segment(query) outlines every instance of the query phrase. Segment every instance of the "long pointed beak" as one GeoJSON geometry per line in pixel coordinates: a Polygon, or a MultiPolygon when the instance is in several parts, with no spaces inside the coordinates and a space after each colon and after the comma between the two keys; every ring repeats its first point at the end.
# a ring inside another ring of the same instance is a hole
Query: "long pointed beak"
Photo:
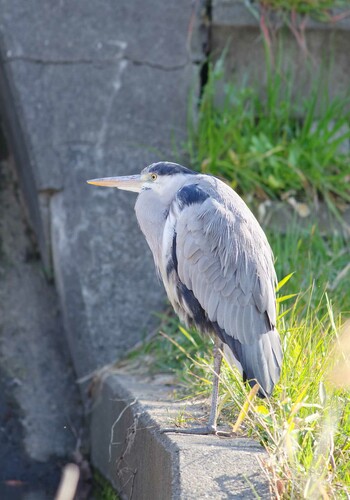
{"type": "Polygon", "coordinates": [[[131,191],[139,193],[145,181],[141,177],[141,175],[131,175],[129,176],[113,177],[96,179],[88,180],[87,183],[89,184],[106,187],[112,187],[124,190],[131,191]]]}

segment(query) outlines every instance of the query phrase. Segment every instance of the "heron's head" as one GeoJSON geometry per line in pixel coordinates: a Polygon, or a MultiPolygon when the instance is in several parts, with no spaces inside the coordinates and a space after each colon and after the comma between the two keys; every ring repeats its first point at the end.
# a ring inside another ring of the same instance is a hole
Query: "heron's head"
{"type": "Polygon", "coordinates": [[[189,176],[195,176],[197,173],[178,164],[169,162],[154,163],[143,169],[141,173],[137,175],[133,175],[117,177],[112,177],[89,180],[87,182],[94,185],[108,187],[112,187],[120,189],[139,193],[146,190],[151,190],[157,193],[161,196],[166,196],[176,192],[189,178],[189,176]]]}

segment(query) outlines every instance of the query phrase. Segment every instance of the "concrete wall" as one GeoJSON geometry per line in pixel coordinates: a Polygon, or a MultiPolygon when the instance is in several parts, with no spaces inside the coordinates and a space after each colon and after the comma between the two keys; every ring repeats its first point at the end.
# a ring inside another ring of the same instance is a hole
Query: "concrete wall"
{"type": "Polygon", "coordinates": [[[58,291],[71,353],[77,375],[82,376],[120,357],[157,323],[153,314],[164,306],[164,293],[155,276],[152,258],[138,228],[133,212],[134,197],[125,193],[94,189],[86,185],[86,180],[93,177],[137,173],[149,163],[163,159],[174,160],[181,156],[181,143],[185,138],[189,91],[196,85],[197,73],[188,53],[186,39],[192,10],[189,2],[185,1],[169,4],[155,0],[145,3],[141,0],[123,1],[110,0],[82,2],[48,2],[44,0],[0,0],[1,66],[0,90],[7,131],[15,158],[21,183],[47,272],[53,275],[58,291]]]}

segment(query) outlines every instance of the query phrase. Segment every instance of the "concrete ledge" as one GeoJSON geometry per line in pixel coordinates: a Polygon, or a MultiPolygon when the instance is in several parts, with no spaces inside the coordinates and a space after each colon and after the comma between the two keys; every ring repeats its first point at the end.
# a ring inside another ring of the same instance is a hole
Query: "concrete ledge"
{"type": "MultiPolygon", "coordinates": [[[[265,11],[263,18],[269,30],[269,39],[268,44],[275,63],[280,59],[279,65],[284,71],[293,76],[293,99],[304,98],[309,95],[313,88],[314,76],[318,79],[322,77],[324,88],[328,88],[330,99],[334,99],[347,94],[349,78],[349,66],[348,62],[350,18],[345,17],[337,23],[319,23],[309,19],[305,25],[298,23],[291,29],[287,28],[286,20],[288,16],[284,18],[270,11],[267,15],[265,11]],[[320,68],[324,69],[324,75],[320,74],[320,68]]],[[[212,7],[212,16],[210,28],[211,54],[212,60],[216,60],[225,53],[224,65],[225,73],[225,80],[247,85],[255,85],[261,90],[261,99],[265,95],[263,91],[267,84],[268,76],[266,65],[266,49],[259,21],[260,12],[256,5],[251,6],[249,2],[244,3],[240,0],[213,0],[212,7]]],[[[319,106],[316,111],[320,114],[322,110],[319,106]]]]}
{"type": "Polygon", "coordinates": [[[175,403],[172,393],[172,389],[155,380],[146,383],[135,376],[118,372],[109,374],[102,382],[95,394],[91,422],[91,447],[92,463],[112,484],[123,498],[142,500],[193,499],[205,498],[228,499],[271,498],[268,481],[259,462],[267,456],[264,450],[253,440],[245,438],[221,438],[213,436],[194,436],[159,433],[162,427],[171,425],[174,418],[183,410],[203,416],[203,410],[197,407],[189,408],[188,403],[175,403]]]}
{"type": "MultiPolygon", "coordinates": [[[[268,9],[263,10],[260,4],[251,2],[245,2],[241,0],[212,0],[212,19],[214,24],[227,25],[244,26],[248,27],[252,25],[259,26],[259,15],[268,13],[270,20],[278,25],[289,16],[284,12],[279,12],[278,10],[268,9]]],[[[331,15],[338,19],[337,22],[319,22],[310,17],[307,18],[306,29],[329,30],[350,30],[350,17],[341,15],[348,9],[334,8],[331,11],[331,15]]],[[[297,23],[305,22],[305,16],[296,15],[296,19],[297,23]]]]}

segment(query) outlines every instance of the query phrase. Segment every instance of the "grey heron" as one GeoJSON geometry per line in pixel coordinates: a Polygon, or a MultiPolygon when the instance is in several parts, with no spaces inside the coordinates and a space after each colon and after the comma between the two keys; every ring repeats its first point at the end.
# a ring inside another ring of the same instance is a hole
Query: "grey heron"
{"type": "Polygon", "coordinates": [[[168,162],[158,162],[148,166],[138,175],[95,179],[86,182],[94,185],[112,187],[139,193],[135,206],[136,217],[153,255],[156,268],[163,282],[169,300],[182,322],[214,337],[214,371],[211,407],[208,424],[205,428],[189,432],[215,433],[217,429],[217,409],[220,368],[223,355],[240,369],[244,380],[259,390],[258,395],[262,397],[270,396],[280,375],[282,360],[282,352],[279,334],[276,329],[276,307],[275,292],[276,276],[272,251],[262,228],[241,197],[225,183],[213,176],[198,173],[180,165],[168,162]]]}

